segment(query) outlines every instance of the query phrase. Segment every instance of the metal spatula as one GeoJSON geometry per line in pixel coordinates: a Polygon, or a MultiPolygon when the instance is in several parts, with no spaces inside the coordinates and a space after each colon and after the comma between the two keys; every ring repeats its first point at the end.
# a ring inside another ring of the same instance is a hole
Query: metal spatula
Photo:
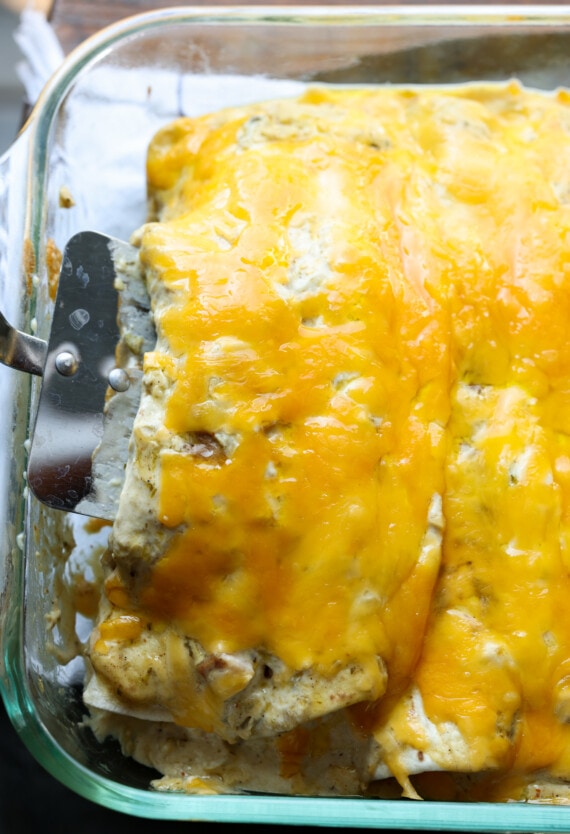
{"type": "Polygon", "coordinates": [[[50,334],[48,342],[18,331],[0,313],[0,361],[14,369],[43,376],[28,462],[28,484],[38,499],[55,508],[110,520],[114,518],[128,453],[128,443],[140,393],[140,372],[136,352],[125,350],[122,362],[118,349],[121,331],[136,330],[142,351],[152,345],[153,331],[145,288],[136,271],[137,251],[127,243],[86,230],[71,238],[64,251],[50,334]]]}

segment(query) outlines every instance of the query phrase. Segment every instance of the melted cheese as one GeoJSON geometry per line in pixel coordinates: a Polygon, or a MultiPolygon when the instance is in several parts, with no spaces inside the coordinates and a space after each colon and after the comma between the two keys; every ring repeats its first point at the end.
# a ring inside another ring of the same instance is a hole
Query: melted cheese
{"type": "MultiPolygon", "coordinates": [[[[235,653],[260,646],[294,670],[317,669],[327,677],[351,662],[373,671],[381,657],[389,679],[371,687],[367,703],[351,709],[352,724],[377,739],[385,763],[413,796],[406,750],[444,769],[528,774],[546,767],[553,776],[570,777],[570,238],[570,114],[568,95],[536,95],[514,85],[436,90],[311,91],[295,102],[275,102],[175,123],[157,136],[149,151],[148,180],[161,217],[142,231],[141,260],[149,281],[158,335],[157,349],[146,357],[146,372],[167,379],[164,421],[156,430],[159,522],[171,532],[131,607],[148,621],[171,624],[210,651],[235,653]]],[[[293,772],[309,741],[303,729],[281,740],[282,772],[293,772]]],[[[136,622],[128,617],[107,628],[130,634],[136,622]]],[[[135,438],[141,450],[149,443],[148,430],[135,438]]]]}
{"type": "MultiPolygon", "coordinates": [[[[372,667],[379,656],[408,670],[421,634],[413,620],[428,608],[439,552],[422,557],[432,499],[441,493],[448,382],[447,319],[420,282],[411,283],[399,255],[399,232],[391,223],[398,166],[364,139],[355,141],[352,117],[376,101],[365,97],[329,102],[315,93],[301,106],[307,138],[279,112],[268,115],[266,131],[252,138],[256,116],[236,114],[184,157],[179,147],[191,148],[203,129],[190,120],[177,127],[177,145],[163,164],[179,164],[171,219],[145,228],[141,253],[144,266],[169,293],[155,311],[157,330],[167,346],[146,360],[169,375],[174,384],[166,410],[165,429],[181,437],[200,432],[231,439],[232,451],[206,459],[170,450],[161,455],[160,519],[165,526],[180,529],[154,570],[142,604],[157,617],[177,620],[206,647],[230,652],[261,645],[297,670],[314,665],[328,674],[351,659],[372,667]],[[408,623],[405,652],[394,651],[392,636],[408,623]],[[415,584],[417,597],[400,594],[403,583],[415,584]]],[[[150,186],[168,181],[151,150],[150,186]]]]}

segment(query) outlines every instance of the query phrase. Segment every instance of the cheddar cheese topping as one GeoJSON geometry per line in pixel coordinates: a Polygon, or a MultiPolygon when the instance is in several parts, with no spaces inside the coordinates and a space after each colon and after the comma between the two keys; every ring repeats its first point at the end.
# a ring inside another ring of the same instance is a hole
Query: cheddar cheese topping
{"type": "Polygon", "coordinates": [[[336,737],[349,738],[359,792],[393,774],[408,796],[418,796],[409,776],[427,770],[494,775],[483,783],[490,799],[522,798],[536,773],[570,780],[570,153],[570,97],[528,91],[514,83],[446,88],[311,89],[298,99],[267,102],[173,122],[154,138],[148,154],[148,178],[153,218],[139,233],[140,260],[152,303],[158,343],[145,357],[143,392],[126,480],[109,547],[107,589],[89,653],[96,683],[113,708],[151,722],[173,722],[188,743],[208,745],[214,735],[245,762],[239,779],[221,766],[221,783],[248,787],[248,755],[264,760],[270,789],[326,793],[311,767],[328,760],[327,790],[354,791],[354,780],[331,776],[336,737]]]}

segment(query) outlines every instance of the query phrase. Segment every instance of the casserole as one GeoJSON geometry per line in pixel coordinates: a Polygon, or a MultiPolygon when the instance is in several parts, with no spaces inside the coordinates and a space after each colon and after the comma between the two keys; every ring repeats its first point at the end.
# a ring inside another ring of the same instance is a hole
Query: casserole
{"type": "MultiPolygon", "coordinates": [[[[16,276],[2,287],[4,311],[15,324],[44,336],[49,324],[49,255],[75,231],[90,225],[123,238],[145,217],[143,162],[148,140],[156,127],[189,108],[203,106],[196,94],[200,89],[210,108],[222,74],[225,99],[216,100],[216,106],[279,89],[293,90],[306,81],[359,84],[389,82],[406,83],[502,80],[516,76],[531,85],[552,89],[565,81],[564,46],[570,20],[556,10],[540,7],[512,20],[504,10],[411,10],[309,9],[302,12],[253,10],[202,12],[183,10],[146,15],[111,28],[79,49],[50,83],[20,140],[2,161],[4,191],[2,207],[10,240],[20,239],[21,247],[6,246],[2,254],[6,275],[16,276]],[[63,185],[71,192],[78,211],[60,208],[58,194],[63,185]],[[128,74],[129,87],[110,84],[118,72],[128,74]],[[111,113],[124,116],[108,134],[111,113]],[[97,166],[93,166],[93,146],[97,146],[97,166]]],[[[482,830],[565,830],[568,825],[565,809],[531,805],[479,806],[476,821],[466,806],[438,802],[421,805],[393,800],[280,798],[264,796],[216,797],[165,796],[148,789],[153,774],[126,761],[111,744],[100,747],[82,724],[82,664],[76,657],[63,572],[75,569],[67,560],[69,545],[60,529],[62,517],[48,513],[19,487],[3,494],[4,531],[2,580],[3,600],[3,691],[7,707],[22,736],[42,763],[72,788],[97,801],[132,813],[169,819],[194,818],[235,822],[297,822],[371,827],[482,830]]],[[[33,412],[36,393],[27,379],[17,379],[2,369],[7,382],[1,388],[12,417],[12,440],[3,445],[3,474],[10,485],[24,482],[25,444],[30,429],[20,415],[33,412]]],[[[101,544],[95,534],[84,545],[94,553],[101,544]]]]}

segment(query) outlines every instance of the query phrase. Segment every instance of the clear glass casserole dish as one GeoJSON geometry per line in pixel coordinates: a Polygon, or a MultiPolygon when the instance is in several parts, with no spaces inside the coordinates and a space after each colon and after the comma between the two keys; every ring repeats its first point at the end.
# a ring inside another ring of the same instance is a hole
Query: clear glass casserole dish
{"type": "MultiPolygon", "coordinates": [[[[90,227],[125,240],[146,217],[144,162],[147,145],[154,131],[172,118],[296,91],[308,82],[360,85],[384,83],[424,84],[516,79],[547,91],[568,83],[570,65],[570,14],[561,7],[444,7],[404,7],[173,9],[137,16],[105,30],[78,48],[49,82],[20,137],[0,162],[0,311],[19,329],[46,338],[51,318],[50,282],[54,257],[74,232],[90,227]],[[72,210],[60,199],[63,188],[74,197],[72,210]]],[[[0,366],[0,397],[5,418],[0,429],[0,472],[1,686],[6,708],[24,743],[47,770],[74,791],[107,807],[149,818],[394,829],[488,831],[568,831],[570,809],[536,804],[468,804],[351,798],[309,798],[260,795],[202,796],[157,793],[149,785],[155,774],[123,757],[114,743],[100,745],[82,723],[82,662],[76,658],[67,663],[68,635],[76,628],[81,638],[85,624],[67,621],[63,575],[66,551],[60,537],[61,514],[44,509],[25,488],[26,453],[37,401],[38,381],[0,366]]]]}

